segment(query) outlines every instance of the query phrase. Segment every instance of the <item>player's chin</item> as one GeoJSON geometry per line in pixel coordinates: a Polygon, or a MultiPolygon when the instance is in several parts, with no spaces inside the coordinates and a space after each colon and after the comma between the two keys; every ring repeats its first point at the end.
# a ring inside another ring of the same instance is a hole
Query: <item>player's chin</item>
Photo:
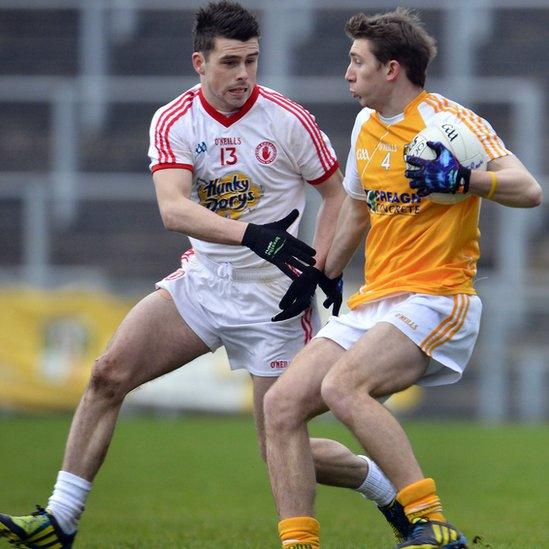
{"type": "Polygon", "coordinates": [[[228,103],[234,108],[239,108],[243,106],[249,98],[251,94],[251,89],[246,89],[245,91],[239,92],[235,92],[229,91],[225,96],[228,103]]]}
{"type": "Polygon", "coordinates": [[[356,100],[362,107],[364,107],[366,106],[364,98],[358,94],[354,92],[351,92],[351,95],[355,101],[356,100]]]}

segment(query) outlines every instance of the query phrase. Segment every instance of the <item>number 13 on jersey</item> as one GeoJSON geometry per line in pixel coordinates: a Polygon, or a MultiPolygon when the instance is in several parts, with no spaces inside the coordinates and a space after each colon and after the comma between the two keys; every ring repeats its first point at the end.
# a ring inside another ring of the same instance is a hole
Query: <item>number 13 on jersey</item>
{"type": "Polygon", "coordinates": [[[237,163],[238,159],[236,155],[236,147],[221,147],[220,152],[220,158],[221,166],[229,165],[233,165],[237,163]]]}

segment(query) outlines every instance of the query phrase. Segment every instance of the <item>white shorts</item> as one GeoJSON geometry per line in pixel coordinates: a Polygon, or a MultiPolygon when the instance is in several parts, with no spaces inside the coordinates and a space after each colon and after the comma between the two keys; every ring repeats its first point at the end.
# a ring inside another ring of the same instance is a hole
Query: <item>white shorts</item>
{"type": "Polygon", "coordinates": [[[418,385],[430,386],[454,383],[460,379],[472,353],[479,329],[482,306],[479,296],[460,294],[453,296],[437,296],[424,294],[406,293],[366,303],[339,317],[332,317],[326,326],[320,330],[316,336],[331,339],[346,349],[354,345],[361,336],[379,322],[387,322],[393,325],[407,336],[431,358],[430,364],[418,385]]]}
{"type": "Polygon", "coordinates": [[[278,305],[291,281],[275,267],[270,265],[261,269],[237,269],[228,263],[218,264],[191,250],[182,255],[181,268],[156,284],[156,288],[163,288],[169,292],[182,318],[212,351],[224,344],[229,360],[231,369],[246,369],[254,375],[266,377],[279,376],[287,367],[295,355],[312,337],[319,327],[318,313],[314,305],[300,316],[281,322],[272,322],[271,318],[281,311],[278,305]]]}

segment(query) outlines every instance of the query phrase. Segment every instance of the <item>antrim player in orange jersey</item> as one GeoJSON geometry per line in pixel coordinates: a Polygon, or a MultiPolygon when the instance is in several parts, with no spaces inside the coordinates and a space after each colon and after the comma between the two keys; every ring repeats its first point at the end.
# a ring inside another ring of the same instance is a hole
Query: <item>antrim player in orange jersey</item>
{"type": "MultiPolygon", "coordinates": [[[[403,429],[379,399],[417,384],[440,385],[458,381],[471,355],[478,331],[482,305],[473,285],[479,251],[478,213],[482,197],[511,207],[536,207],[543,199],[540,185],[518,159],[508,151],[488,123],[468,109],[441,96],[423,90],[427,65],[436,53],[435,41],[424,29],[418,17],[405,9],[371,17],[359,13],[349,20],[345,29],[351,39],[350,62],[345,76],[351,92],[363,108],[356,119],[344,182],[347,196],[339,216],[337,230],[326,260],[325,273],[335,283],[366,232],[365,284],[349,299],[350,313],[332,319],[298,355],[265,397],[268,465],[279,517],[279,533],[284,549],[319,547],[319,526],[314,516],[315,475],[306,425],[308,419],[328,409],[347,426],[396,487],[398,500],[412,524],[412,531],[398,548],[466,548],[466,538],[446,520],[433,478],[425,478],[403,429]],[[438,156],[432,161],[405,157],[404,148],[418,132],[438,117],[456,118],[476,135],[483,148],[488,171],[465,169],[441,143],[433,146],[438,156]],[[471,197],[452,205],[442,205],[430,200],[429,193],[453,193],[470,191],[471,197]],[[405,161],[418,170],[407,171],[405,161]]],[[[298,282],[294,282],[282,304],[288,308],[298,297],[298,282]]]]}

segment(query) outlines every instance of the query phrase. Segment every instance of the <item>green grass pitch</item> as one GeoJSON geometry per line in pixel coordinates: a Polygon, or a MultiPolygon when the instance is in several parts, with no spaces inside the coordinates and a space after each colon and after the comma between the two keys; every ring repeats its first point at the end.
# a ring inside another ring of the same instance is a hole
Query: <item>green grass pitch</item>
{"type": "MultiPolygon", "coordinates": [[[[75,548],[163,548],[238,548],[277,549],[276,521],[265,468],[258,456],[252,419],[246,416],[226,418],[186,416],[175,420],[161,419],[123,418],[120,422],[108,456],[91,493],[76,542],[75,548]]],[[[549,461],[549,430],[546,426],[534,427],[506,426],[491,429],[472,424],[411,422],[406,427],[426,474],[436,478],[447,516],[465,532],[471,542],[476,534],[493,549],[523,549],[549,547],[546,522],[549,515],[547,472],[549,461]]],[[[60,463],[69,418],[23,418],[3,417],[0,421],[0,511],[15,514],[28,514],[36,503],[44,504],[49,496],[60,463]]],[[[317,497],[317,513],[322,526],[322,549],[370,548],[377,549],[394,547],[390,530],[373,504],[349,490],[320,487],[317,497]]],[[[336,421],[318,420],[311,425],[311,435],[335,438],[358,450],[353,438],[336,421]]],[[[0,541],[0,547],[10,547],[5,541],[0,541]]],[[[471,544],[472,549],[484,546],[471,544]]]]}

